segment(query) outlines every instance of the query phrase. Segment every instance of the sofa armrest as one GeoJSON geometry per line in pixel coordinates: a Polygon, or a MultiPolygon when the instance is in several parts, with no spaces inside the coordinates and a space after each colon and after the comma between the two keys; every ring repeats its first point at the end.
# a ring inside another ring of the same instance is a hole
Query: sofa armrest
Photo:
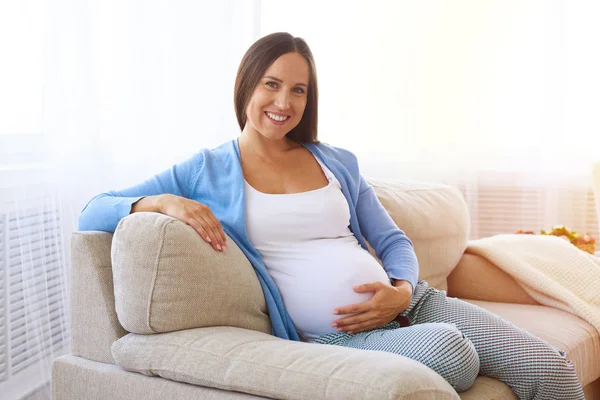
{"type": "Polygon", "coordinates": [[[541,304],[536,301],[518,284],[516,280],[483,257],[474,254],[464,253],[459,262],[447,279],[448,283],[448,288],[447,292],[449,296],[461,298],[494,302],[525,304],[531,304],[536,305],[541,304]]]}
{"type": "Polygon", "coordinates": [[[232,327],[211,327],[148,335],[128,334],[113,344],[112,353],[118,365],[127,370],[187,383],[248,393],[271,398],[302,399],[328,398],[335,399],[459,399],[458,395],[442,377],[422,364],[399,355],[378,351],[361,350],[332,345],[315,344],[285,340],[260,332],[232,327]]]}
{"type": "Polygon", "coordinates": [[[71,322],[72,354],[78,356],[100,362],[114,364],[110,351],[112,343],[128,332],[119,323],[115,309],[115,300],[113,286],[113,277],[111,263],[111,246],[113,234],[106,232],[90,231],[90,232],[74,232],[71,239],[71,322]]]}

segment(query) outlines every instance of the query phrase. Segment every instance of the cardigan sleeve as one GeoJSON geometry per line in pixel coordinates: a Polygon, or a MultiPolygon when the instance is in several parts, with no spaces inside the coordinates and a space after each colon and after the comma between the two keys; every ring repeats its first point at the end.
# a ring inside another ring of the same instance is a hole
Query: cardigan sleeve
{"type": "Polygon", "coordinates": [[[414,291],[417,283],[419,270],[417,258],[411,240],[396,225],[382,205],[376,195],[373,189],[361,175],[360,177],[359,192],[356,210],[358,222],[363,235],[376,252],[377,257],[381,260],[384,268],[389,277],[398,280],[405,280],[411,283],[414,291]]]}
{"type": "Polygon", "coordinates": [[[79,231],[99,231],[114,232],[120,220],[130,214],[132,205],[143,197],[168,193],[187,198],[192,197],[194,185],[203,165],[203,153],[198,153],[193,157],[158,174],[144,182],[129,188],[118,191],[111,191],[99,194],[90,200],[79,215],[79,231]]]}

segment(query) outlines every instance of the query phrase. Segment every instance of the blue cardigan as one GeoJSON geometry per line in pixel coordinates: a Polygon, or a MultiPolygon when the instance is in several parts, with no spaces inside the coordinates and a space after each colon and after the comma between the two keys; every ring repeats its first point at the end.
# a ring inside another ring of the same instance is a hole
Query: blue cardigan
{"type": "MultiPolygon", "coordinates": [[[[112,191],[95,196],[83,210],[79,218],[79,229],[83,231],[101,231],[114,232],[120,220],[130,214],[132,204],[145,196],[169,193],[195,200],[208,206],[221,223],[225,232],[232,238],[245,254],[255,269],[264,293],[272,325],[273,335],[289,340],[301,340],[285,308],[280,294],[274,282],[267,271],[259,253],[250,242],[246,234],[246,213],[243,175],[238,143],[235,139],[211,150],[205,149],[189,159],[157,175],[143,183],[121,191],[112,191]]],[[[362,247],[367,250],[365,238],[375,250],[388,276],[393,279],[409,281],[415,289],[418,275],[418,263],[411,241],[395,224],[377,198],[372,188],[360,174],[356,157],[349,151],[322,144],[305,144],[305,148],[329,168],[339,181],[350,210],[350,227],[362,247]]]]}

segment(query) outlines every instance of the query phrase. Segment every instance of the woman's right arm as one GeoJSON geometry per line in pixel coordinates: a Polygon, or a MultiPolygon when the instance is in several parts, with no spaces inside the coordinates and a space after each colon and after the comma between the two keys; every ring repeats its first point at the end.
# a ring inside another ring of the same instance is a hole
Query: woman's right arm
{"type": "Polygon", "coordinates": [[[158,212],[181,220],[191,226],[200,234],[203,239],[211,244],[215,250],[224,250],[226,246],[225,234],[220,223],[208,207],[190,198],[198,176],[202,172],[203,160],[203,153],[199,154],[165,171],[142,183],[127,189],[103,193],[91,199],[81,213],[79,219],[79,230],[86,231],[92,230],[114,232],[120,220],[131,213],[138,212],[158,212]]]}

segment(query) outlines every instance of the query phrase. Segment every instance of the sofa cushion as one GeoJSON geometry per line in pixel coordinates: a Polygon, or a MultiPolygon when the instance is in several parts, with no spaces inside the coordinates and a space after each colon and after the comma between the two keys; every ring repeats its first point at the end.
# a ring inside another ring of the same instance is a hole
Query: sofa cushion
{"type": "Polygon", "coordinates": [[[467,245],[470,222],[468,210],[465,200],[459,190],[448,185],[420,183],[393,183],[374,180],[368,180],[373,187],[379,199],[396,224],[412,240],[419,263],[419,278],[428,281],[430,285],[439,289],[446,289],[446,278],[459,261],[467,245]]]}
{"type": "Polygon", "coordinates": [[[496,379],[480,375],[477,378],[473,386],[466,391],[459,393],[459,395],[461,400],[496,400],[500,399],[505,400],[519,400],[518,396],[514,393],[510,387],[504,383],[496,379]]]}
{"type": "MultiPolygon", "coordinates": [[[[114,364],[106,364],[71,355],[66,355],[54,359],[52,366],[52,400],[191,400],[195,399],[210,400],[258,400],[266,398],[243,393],[193,385],[144,375],[127,371],[114,364]]],[[[27,396],[27,400],[46,399],[45,396],[27,396]]]]}
{"type": "Polygon", "coordinates": [[[530,305],[468,300],[467,301],[484,308],[526,330],[530,333],[548,342],[560,350],[564,351],[569,359],[575,364],[577,375],[583,386],[600,378],[600,334],[595,328],[577,316],[561,310],[539,305],[530,305]]]}
{"type": "Polygon", "coordinates": [[[196,233],[193,228],[178,220],[158,213],[136,213],[123,218],[115,231],[111,249],[115,298],[115,305],[119,321],[127,331],[146,334],[209,326],[233,326],[271,333],[271,327],[263,292],[253,267],[233,240],[229,239],[226,252],[217,252],[196,233]]]}
{"type": "Polygon", "coordinates": [[[285,340],[259,332],[229,327],[215,327],[194,329],[154,335],[142,335],[128,334],[113,344],[112,353],[118,365],[127,370],[193,384],[243,392],[271,398],[300,399],[458,399],[457,394],[443,378],[419,362],[391,353],[285,340]]]}

